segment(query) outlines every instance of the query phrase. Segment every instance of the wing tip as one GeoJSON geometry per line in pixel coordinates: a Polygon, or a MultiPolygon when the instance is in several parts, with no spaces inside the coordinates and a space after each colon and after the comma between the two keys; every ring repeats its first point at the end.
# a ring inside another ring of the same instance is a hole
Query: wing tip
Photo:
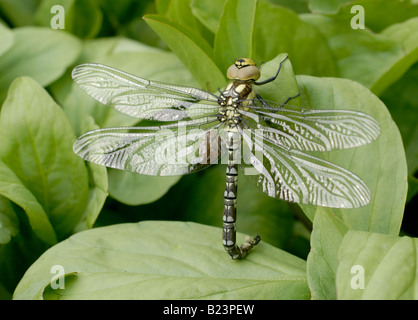
{"type": "Polygon", "coordinates": [[[83,64],[77,65],[77,66],[73,68],[71,75],[73,80],[77,82],[77,80],[88,68],[93,67],[98,67],[98,66],[102,67],[103,66],[97,63],[85,63],[83,64]]]}

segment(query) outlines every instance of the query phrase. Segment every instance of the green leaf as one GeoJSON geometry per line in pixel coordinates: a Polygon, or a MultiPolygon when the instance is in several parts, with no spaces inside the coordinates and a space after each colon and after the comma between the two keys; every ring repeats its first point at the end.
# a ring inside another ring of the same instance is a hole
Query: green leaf
{"type": "Polygon", "coordinates": [[[64,30],[84,39],[95,37],[100,30],[102,22],[102,13],[96,0],[43,0],[38,7],[35,16],[35,22],[41,26],[50,27],[52,22],[59,23],[64,23],[64,30]],[[62,6],[62,11],[51,12],[51,9],[55,6],[62,6]]]}
{"type": "MultiPolygon", "coordinates": [[[[331,209],[333,213],[342,218],[345,224],[351,229],[385,233],[397,235],[401,224],[407,191],[407,174],[406,161],[400,133],[383,103],[366,88],[355,82],[349,80],[332,78],[317,78],[306,76],[297,77],[302,92],[301,96],[304,108],[329,109],[344,109],[357,110],[369,114],[377,120],[381,128],[381,133],[377,140],[365,146],[349,149],[313,154],[349,170],[361,178],[371,190],[371,202],[366,206],[355,209],[331,209]]],[[[316,210],[329,210],[325,208],[304,205],[300,205],[311,220],[316,210]]]]}
{"type": "Polygon", "coordinates": [[[8,243],[11,239],[13,237],[17,235],[19,231],[19,222],[15,213],[12,206],[11,202],[6,198],[0,195],[0,245],[8,243]]]}
{"type": "Polygon", "coordinates": [[[220,67],[225,70],[238,57],[250,57],[260,62],[272,59],[282,52],[287,52],[294,63],[296,73],[320,75],[334,75],[335,69],[333,59],[325,42],[318,32],[300,19],[296,13],[285,8],[263,1],[247,1],[231,0],[226,3],[219,22],[219,26],[216,32],[214,46],[215,59],[220,67]],[[313,53],[310,49],[313,45],[316,49],[313,53]],[[280,39],[280,41],[273,40],[280,39]]]}
{"type": "Polygon", "coordinates": [[[180,180],[181,176],[159,177],[140,175],[135,173],[112,169],[109,169],[109,179],[111,183],[109,187],[109,192],[112,197],[123,203],[130,205],[137,205],[150,203],[160,198],[175,184],[180,180]]]}
{"type": "Polygon", "coordinates": [[[386,88],[397,80],[418,58],[418,48],[416,34],[417,23],[418,19],[414,18],[402,23],[390,27],[378,35],[369,31],[371,30],[351,29],[349,20],[347,20],[316,15],[303,15],[303,20],[309,23],[321,32],[326,39],[329,46],[336,60],[339,71],[342,77],[348,78],[361,83],[378,95],[386,88]],[[350,42],[350,46],[346,45],[350,42]]]}
{"type": "Polygon", "coordinates": [[[36,9],[37,3],[38,5],[38,0],[22,0],[18,1],[12,0],[0,0],[0,8],[3,16],[5,16],[13,25],[15,27],[30,25],[33,23],[33,15],[36,9]]]}
{"type": "Polygon", "coordinates": [[[257,1],[253,0],[228,0],[225,4],[219,23],[219,27],[216,33],[214,45],[214,54],[221,70],[226,70],[232,64],[235,59],[242,57],[253,57],[253,53],[252,43],[256,9],[256,5],[257,1]]]}
{"type": "Polygon", "coordinates": [[[72,145],[75,137],[71,127],[61,108],[55,103],[42,87],[32,79],[28,77],[22,77],[15,80],[10,87],[9,93],[1,111],[0,120],[0,140],[1,174],[4,178],[1,181],[0,193],[24,209],[37,236],[50,244],[56,242],[56,237],[61,238],[68,235],[79,221],[87,203],[87,173],[83,161],[75,156],[72,151],[72,145]]]}
{"type": "Polygon", "coordinates": [[[75,228],[76,232],[83,230],[92,228],[98,217],[100,213],[108,194],[108,180],[107,171],[105,167],[93,164],[94,163],[87,163],[87,167],[89,176],[89,187],[88,202],[86,208],[80,221],[75,228]]]}
{"type": "Polygon", "coordinates": [[[409,202],[418,191],[418,180],[413,176],[418,170],[418,128],[416,124],[416,115],[418,111],[418,103],[415,96],[418,89],[418,64],[415,64],[403,77],[384,92],[381,97],[387,106],[394,120],[397,124],[401,133],[405,150],[408,167],[408,179],[409,185],[407,202],[409,202]]]}
{"type": "Polygon", "coordinates": [[[309,286],[313,299],[330,300],[336,299],[335,275],[337,270],[338,264],[337,253],[344,235],[348,230],[341,219],[332,214],[332,209],[326,210],[318,210],[315,215],[313,223],[313,230],[311,236],[311,249],[307,261],[307,273],[309,286]]]}
{"type": "Polygon", "coordinates": [[[310,0],[309,3],[309,8],[312,12],[317,13],[326,13],[330,14],[335,13],[338,11],[339,7],[349,1],[345,0],[310,0]]]}
{"type": "Polygon", "coordinates": [[[271,101],[278,103],[285,103],[289,97],[294,97],[287,103],[293,106],[300,106],[300,97],[296,97],[299,93],[299,87],[293,72],[292,63],[290,58],[286,59],[287,53],[282,53],[265,63],[261,67],[261,76],[259,81],[263,81],[276,75],[281,62],[283,62],[280,71],[279,76],[273,81],[260,86],[256,86],[255,89],[261,96],[264,100],[271,101]]]}
{"type": "MultiPolygon", "coordinates": [[[[352,19],[360,12],[356,11],[352,13],[351,11],[354,6],[360,5],[364,10],[364,22],[366,27],[376,33],[380,32],[384,29],[392,25],[403,22],[411,18],[418,16],[418,3],[413,3],[414,0],[391,1],[383,0],[375,0],[371,1],[367,0],[358,0],[356,1],[340,1],[345,3],[338,8],[336,6],[334,12],[338,10],[334,17],[339,20],[349,25],[352,19]],[[385,20],[381,18],[385,16],[385,20]]],[[[322,0],[317,3],[325,2],[322,0]]]]}
{"type": "Polygon", "coordinates": [[[416,275],[418,271],[417,266],[417,256],[418,242],[417,238],[391,236],[377,233],[371,233],[355,231],[348,231],[341,244],[339,255],[340,263],[336,274],[337,295],[339,299],[380,299],[378,300],[407,299],[416,300],[418,296],[417,288],[418,282],[416,275]]]}
{"type": "Polygon", "coordinates": [[[0,61],[0,102],[3,102],[10,84],[16,77],[26,75],[34,78],[41,86],[46,86],[60,77],[69,65],[71,65],[79,53],[80,47],[79,41],[68,33],[52,30],[48,28],[30,27],[23,28],[13,29],[15,40],[14,46],[2,55],[0,61]]]}
{"type": "Polygon", "coordinates": [[[2,44],[2,46],[0,48],[0,56],[5,52],[10,49],[14,42],[14,36],[13,32],[2,24],[0,22],[0,41],[2,44]]]}
{"type": "Polygon", "coordinates": [[[187,67],[203,89],[213,93],[217,88],[225,84],[225,78],[222,72],[218,68],[213,61],[213,51],[209,44],[199,35],[192,30],[184,27],[161,16],[155,15],[146,15],[144,18],[148,24],[163,40],[178,57],[183,63],[187,67]]]}
{"type": "Polygon", "coordinates": [[[298,13],[301,13],[310,12],[309,7],[309,1],[307,0],[268,0],[271,2],[281,6],[286,7],[298,13]]]}
{"type": "MultiPolygon", "coordinates": [[[[258,1],[257,4],[254,23],[252,33],[252,58],[258,61],[266,61],[271,59],[283,52],[287,52],[294,66],[295,74],[306,74],[322,76],[332,76],[336,74],[335,62],[331,52],[326,42],[320,33],[302,20],[296,13],[290,10],[270,3],[265,1],[258,1]]],[[[233,37],[239,30],[235,30],[233,37]]]]}
{"type": "Polygon", "coordinates": [[[402,57],[392,65],[390,67],[373,85],[371,90],[377,94],[381,93],[390,85],[400,78],[414,63],[418,61],[418,33],[416,32],[418,28],[418,17],[416,17],[399,24],[393,25],[384,30],[381,34],[389,39],[398,43],[402,51],[402,57]]]}
{"type": "Polygon", "coordinates": [[[215,34],[218,27],[219,22],[223,9],[226,0],[192,0],[191,5],[194,16],[199,19],[201,23],[207,27],[211,32],[215,34]]]}
{"type": "Polygon", "coordinates": [[[7,165],[0,161],[0,194],[20,206],[26,213],[33,230],[42,241],[51,245],[57,243],[57,237],[53,227],[45,211],[32,192],[24,185],[20,179],[7,165]]]}
{"type": "MultiPolygon", "coordinates": [[[[210,32],[200,20],[195,17],[191,7],[193,0],[184,0],[182,1],[170,1],[170,5],[164,15],[172,21],[177,23],[190,30],[192,30],[204,37],[208,43],[213,42],[213,32],[210,32]]],[[[213,2],[212,4],[213,8],[213,2]]]]}
{"type": "MultiPolygon", "coordinates": [[[[233,261],[227,256],[218,240],[220,229],[191,223],[171,222],[143,222],[138,224],[125,224],[89,230],[77,234],[47,251],[26,273],[14,292],[14,299],[41,299],[43,294],[45,299],[279,299],[309,299],[309,292],[306,281],[304,261],[262,242],[257,249],[243,261],[233,261]],[[65,275],[65,289],[54,290],[49,286],[52,281],[51,266],[55,265],[63,266],[65,275]]],[[[239,241],[244,238],[239,234],[239,241]]]]}
{"type": "Polygon", "coordinates": [[[416,64],[411,68],[409,69],[403,77],[384,92],[381,97],[387,106],[394,120],[398,126],[402,136],[408,164],[408,171],[409,175],[413,175],[418,169],[418,129],[416,121],[416,116],[418,112],[418,102],[416,98],[416,93],[418,89],[418,64],[416,64]]]}
{"type": "Polygon", "coordinates": [[[170,4],[171,0],[156,0],[155,3],[156,9],[159,14],[164,15],[168,9],[168,8],[170,4]]]}

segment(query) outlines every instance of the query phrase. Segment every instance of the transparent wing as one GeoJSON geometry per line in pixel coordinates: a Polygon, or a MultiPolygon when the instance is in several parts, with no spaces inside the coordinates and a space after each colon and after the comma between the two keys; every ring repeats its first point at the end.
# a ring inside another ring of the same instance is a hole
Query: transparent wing
{"type": "Polygon", "coordinates": [[[267,108],[258,101],[252,110],[256,116],[251,119],[257,123],[249,124],[253,127],[263,130],[264,138],[276,144],[303,151],[327,151],[335,149],[344,149],[356,147],[369,143],[377,138],[380,133],[380,129],[379,125],[375,119],[365,113],[349,110],[306,110],[299,108],[288,106],[282,107],[271,102],[265,102],[268,106],[267,108]]]}
{"type": "Polygon", "coordinates": [[[345,208],[354,208],[366,205],[370,200],[370,191],[361,179],[349,171],[332,163],[304,153],[298,150],[281,147],[264,140],[262,135],[245,130],[240,129],[246,148],[244,152],[244,160],[242,164],[244,168],[244,173],[249,179],[254,181],[258,188],[269,196],[292,202],[330,207],[345,208]]]}
{"type": "Polygon", "coordinates": [[[216,125],[211,128],[202,129],[195,125],[192,129],[183,125],[171,125],[155,127],[128,127],[100,129],[85,133],[76,140],[73,146],[74,152],[87,161],[113,168],[154,176],[164,176],[183,175],[197,171],[217,162],[222,152],[226,148],[222,148],[216,125]]]}
{"type": "Polygon", "coordinates": [[[96,64],[82,64],[73,69],[72,75],[73,79],[81,89],[100,102],[120,112],[139,119],[147,119],[161,121],[176,121],[188,118],[194,119],[214,114],[218,111],[219,107],[216,96],[202,90],[190,87],[176,85],[155,81],[147,80],[104,65],[96,64]]]}

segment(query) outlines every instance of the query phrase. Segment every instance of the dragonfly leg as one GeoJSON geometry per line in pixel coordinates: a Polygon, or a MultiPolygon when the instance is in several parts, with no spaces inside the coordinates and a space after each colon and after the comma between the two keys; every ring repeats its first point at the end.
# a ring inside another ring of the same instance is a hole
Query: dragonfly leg
{"type": "Polygon", "coordinates": [[[287,55],[281,62],[280,61],[279,67],[275,75],[275,76],[272,77],[260,82],[254,82],[255,85],[261,85],[271,82],[275,80],[279,74],[283,63],[288,57],[287,55]]]}
{"type": "MultiPolygon", "coordinates": [[[[256,93],[256,97],[264,107],[265,108],[272,111],[277,110],[273,108],[264,100],[262,98],[259,94],[256,93]]],[[[299,96],[300,96],[301,93],[298,93],[297,95],[289,97],[284,101],[285,102],[278,107],[281,108],[287,104],[290,100],[295,98],[299,96]]]]}
{"type": "Polygon", "coordinates": [[[301,95],[300,91],[298,94],[294,96],[288,97],[285,101],[280,107],[282,107],[286,105],[290,100],[295,98],[301,95]]]}

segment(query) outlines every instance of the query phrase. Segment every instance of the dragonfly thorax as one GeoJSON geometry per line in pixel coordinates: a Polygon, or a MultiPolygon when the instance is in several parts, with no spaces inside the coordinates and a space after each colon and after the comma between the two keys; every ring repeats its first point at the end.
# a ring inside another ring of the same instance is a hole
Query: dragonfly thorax
{"type": "Polygon", "coordinates": [[[237,124],[241,121],[242,117],[239,110],[248,110],[249,101],[255,97],[255,94],[252,88],[250,81],[235,80],[229,83],[225,89],[219,97],[218,102],[220,106],[219,113],[219,120],[223,122],[227,122],[231,124],[237,124]]]}

